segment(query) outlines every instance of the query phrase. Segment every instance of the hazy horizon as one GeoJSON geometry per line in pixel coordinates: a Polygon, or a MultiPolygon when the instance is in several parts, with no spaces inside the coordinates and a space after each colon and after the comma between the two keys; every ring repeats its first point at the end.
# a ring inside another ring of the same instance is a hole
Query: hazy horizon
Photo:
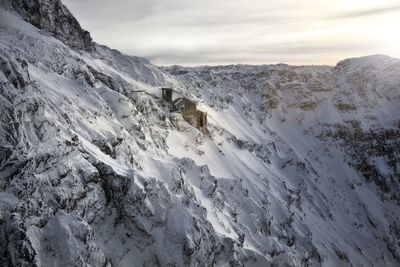
{"type": "Polygon", "coordinates": [[[283,1],[273,0],[234,1],[222,0],[217,2],[209,0],[197,1],[172,0],[167,2],[160,0],[120,0],[116,1],[96,0],[81,1],[75,0],[64,0],[63,3],[70,9],[80,22],[82,27],[90,31],[95,41],[128,54],[146,58],[159,65],[182,65],[186,66],[240,64],[264,64],[283,63],[295,65],[333,65],[345,58],[379,54],[400,57],[400,37],[396,35],[397,27],[400,23],[400,4],[393,0],[341,0],[334,2],[326,0],[287,0],[283,1]]]}

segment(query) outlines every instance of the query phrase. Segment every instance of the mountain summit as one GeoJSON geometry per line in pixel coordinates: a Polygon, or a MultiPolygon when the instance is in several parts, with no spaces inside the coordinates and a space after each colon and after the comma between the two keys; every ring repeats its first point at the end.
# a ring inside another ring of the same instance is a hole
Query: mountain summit
{"type": "Polygon", "coordinates": [[[400,266],[400,260],[400,74],[400,60],[384,56],[347,59],[334,66],[240,65],[189,68],[177,66],[161,68],[144,59],[126,55],[95,43],[60,1],[32,0],[0,0],[0,266],[400,266]],[[161,87],[168,87],[197,104],[197,108],[208,114],[207,131],[200,131],[162,99],[161,87]]]}

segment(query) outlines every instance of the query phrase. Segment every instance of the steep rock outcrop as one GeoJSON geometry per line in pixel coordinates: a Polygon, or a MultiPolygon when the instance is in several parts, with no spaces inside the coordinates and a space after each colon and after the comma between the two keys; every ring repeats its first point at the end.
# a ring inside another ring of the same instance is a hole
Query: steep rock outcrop
{"type": "Polygon", "coordinates": [[[22,16],[26,21],[39,28],[48,32],[64,43],[75,49],[82,49],[90,51],[94,49],[93,42],[89,32],[82,29],[78,21],[71,13],[61,2],[60,0],[1,0],[0,5],[10,9],[12,9],[22,16]]]}

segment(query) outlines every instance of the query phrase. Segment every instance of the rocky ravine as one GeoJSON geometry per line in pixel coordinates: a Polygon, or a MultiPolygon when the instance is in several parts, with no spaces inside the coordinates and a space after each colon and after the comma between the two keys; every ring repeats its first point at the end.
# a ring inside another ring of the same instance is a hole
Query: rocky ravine
{"type": "Polygon", "coordinates": [[[161,69],[144,59],[128,56],[95,43],[60,1],[32,0],[0,0],[0,262],[2,266],[237,266],[400,266],[400,190],[399,185],[400,129],[400,60],[382,56],[343,60],[335,67],[295,67],[286,65],[203,67],[194,68],[172,67],[161,69]],[[171,86],[200,100],[200,108],[208,112],[210,135],[204,135],[189,125],[177,114],[171,114],[159,98],[161,86],[171,86]]]}

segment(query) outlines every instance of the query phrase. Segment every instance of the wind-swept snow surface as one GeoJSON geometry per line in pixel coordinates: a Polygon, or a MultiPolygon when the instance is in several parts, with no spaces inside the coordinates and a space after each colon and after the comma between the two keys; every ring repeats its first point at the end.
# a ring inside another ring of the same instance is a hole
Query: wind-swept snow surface
{"type": "Polygon", "coordinates": [[[1,266],[214,266],[400,266],[400,60],[384,56],[375,56],[345,60],[334,66],[295,67],[286,65],[205,67],[191,68],[178,67],[160,68],[141,58],[131,57],[94,43],[59,1],[2,1],[0,16],[0,260],[1,266]],[[167,105],[161,99],[161,86],[170,86],[198,100],[202,109],[208,113],[208,133],[204,134],[186,123],[179,114],[169,112],[167,105]],[[62,30],[57,29],[59,21],[68,22],[62,30]]]}

